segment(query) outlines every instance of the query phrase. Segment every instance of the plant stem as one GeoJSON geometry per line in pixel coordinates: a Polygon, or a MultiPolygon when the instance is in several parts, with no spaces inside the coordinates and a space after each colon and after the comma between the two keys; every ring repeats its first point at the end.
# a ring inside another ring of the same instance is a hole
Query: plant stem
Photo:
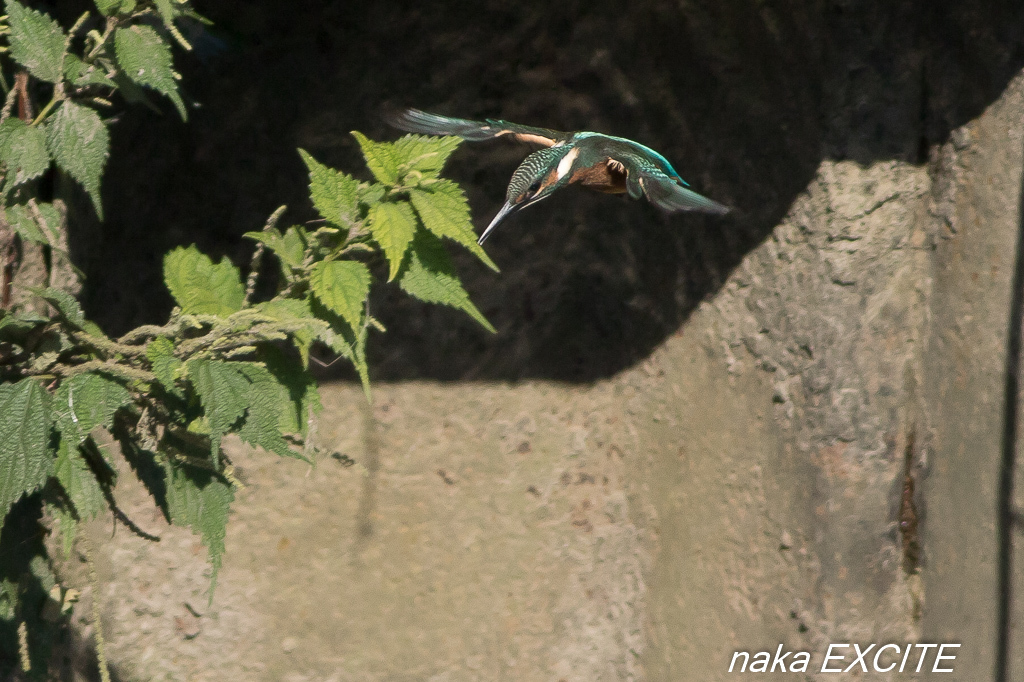
{"type": "Polygon", "coordinates": [[[55,105],[64,99],[63,92],[55,88],[53,96],[50,101],[39,113],[30,125],[35,126],[39,124],[42,121],[55,105]]]}

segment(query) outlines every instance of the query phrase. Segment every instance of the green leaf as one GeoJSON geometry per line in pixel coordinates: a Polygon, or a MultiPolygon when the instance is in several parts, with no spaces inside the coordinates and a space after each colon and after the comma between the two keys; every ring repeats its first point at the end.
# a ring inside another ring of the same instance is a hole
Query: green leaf
{"type": "Polygon", "coordinates": [[[4,519],[11,506],[24,494],[33,492],[44,484],[53,471],[53,459],[50,449],[51,420],[50,397],[35,379],[27,378],[15,383],[0,384],[0,522],[4,519]]]}
{"type": "Polygon", "coordinates": [[[179,371],[183,365],[182,361],[173,355],[175,348],[172,341],[165,337],[157,337],[146,346],[146,357],[150,361],[153,372],[164,389],[172,394],[183,397],[183,393],[176,383],[179,371]]]}
{"type": "Polygon", "coordinates": [[[415,171],[419,172],[424,178],[432,179],[437,178],[448,158],[459,146],[463,140],[455,136],[435,137],[416,135],[406,135],[392,144],[393,155],[399,166],[399,171],[405,174],[415,171]]]}
{"type": "Polygon", "coordinates": [[[296,408],[290,404],[290,394],[287,388],[278,382],[274,376],[262,364],[245,362],[236,364],[251,382],[248,407],[244,423],[238,432],[241,439],[250,444],[282,456],[304,459],[301,453],[290,448],[282,436],[281,427],[282,420],[291,425],[290,416],[296,408]]]}
{"type": "Polygon", "coordinates": [[[369,228],[374,238],[381,247],[389,262],[390,268],[388,281],[392,281],[400,270],[406,251],[413,238],[416,228],[416,221],[410,204],[404,201],[399,203],[389,202],[380,203],[371,207],[368,216],[369,228]]]}
{"type": "Polygon", "coordinates": [[[89,64],[83,61],[75,55],[70,53],[65,57],[64,70],[65,78],[77,86],[102,85],[113,88],[115,84],[108,71],[97,64],[89,64]]]}
{"type": "Polygon", "coordinates": [[[9,206],[4,210],[6,223],[13,231],[27,241],[48,246],[49,242],[40,230],[30,212],[28,206],[19,204],[20,205],[9,206]]]}
{"type": "Polygon", "coordinates": [[[131,403],[132,399],[128,391],[119,383],[99,373],[89,372],[75,375],[62,382],[54,397],[54,410],[57,415],[57,424],[64,438],[70,442],[70,446],[76,447],[86,439],[94,428],[101,426],[109,429],[113,422],[114,416],[118,409],[131,403]]]}
{"type": "Polygon", "coordinates": [[[50,159],[47,152],[45,126],[29,126],[16,117],[10,117],[0,125],[0,159],[6,167],[5,191],[34,178],[41,176],[50,167],[50,159]]]}
{"type": "Polygon", "coordinates": [[[36,205],[38,212],[38,218],[36,224],[52,246],[57,249],[60,241],[60,228],[62,220],[62,215],[52,203],[45,202],[41,202],[36,205]]]}
{"type": "Polygon", "coordinates": [[[94,0],[95,3],[99,12],[105,16],[109,16],[118,13],[122,4],[122,0],[94,0]]]}
{"type": "Polygon", "coordinates": [[[260,358],[279,384],[286,388],[288,404],[283,404],[280,415],[279,428],[282,433],[293,433],[306,434],[310,416],[321,411],[321,403],[317,389],[317,383],[305,369],[308,361],[296,362],[294,356],[286,353],[278,346],[266,346],[261,349],[260,358]]]}
{"type": "Polygon", "coordinates": [[[29,334],[33,334],[51,322],[48,318],[24,311],[13,313],[9,311],[0,311],[0,340],[12,343],[23,344],[29,334]]]}
{"type": "Polygon", "coordinates": [[[63,74],[62,65],[65,41],[65,36],[59,24],[47,15],[25,7],[15,0],[6,0],[6,11],[10,28],[10,44],[11,56],[34,76],[42,80],[55,84],[61,81],[63,74]]]}
{"type": "Polygon", "coordinates": [[[378,183],[361,183],[359,189],[359,201],[364,204],[371,205],[378,203],[382,200],[386,192],[385,187],[378,183]]]}
{"type": "Polygon", "coordinates": [[[275,251],[283,261],[291,267],[297,268],[301,268],[304,262],[308,241],[306,232],[304,228],[297,226],[292,226],[287,229],[283,235],[279,252],[275,251]]]}
{"type": "Polygon", "coordinates": [[[180,247],[168,253],[164,260],[164,280],[171,293],[184,312],[191,314],[209,314],[226,317],[242,308],[245,294],[240,278],[239,270],[226,258],[216,264],[193,245],[186,248],[180,247]]]}
{"type": "Polygon", "coordinates": [[[352,131],[352,135],[356,138],[361,148],[368,167],[378,181],[387,185],[392,185],[396,183],[398,178],[398,163],[395,158],[393,149],[391,144],[371,141],[358,131],[352,131]]]}
{"type": "Polygon", "coordinates": [[[210,427],[211,455],[215,468],[219,463],[220,442],[222,437],[232,429],[243,415],[249,404],[250,381],[235,363],[198,358],[189,361],[185,364],[189,379],[199,396],[210,427]]]}
{"type": "Polygon", "coordinates": [[[179,13],[174,3],[169,0],[154,0],[154,2],[165,26],[169,29],[173,28],[173,22],[179,13]]]}
{"type": "Polygon", "coordinates": [[[91,199],[97,214],[102,221],[103,215],[100,193],[100,180],[109,150],[109,134],[100,116],[91,108],[66,100],[52,117],[46,128],[48,150],[58,166],[83,186],[91,199]]]}
{"type": "Polygon", "coordinates": [[[162,113],[160,108],[151,101],[147,95],[147,90],[140,86],[130,79],[121,70],[117,70],[111,75],[110,79],[119,94],[124,98],[126,102],[133,104],[140,103],[155,113],[162,113]]]}
{"type": "Polygon", "coordinates": [[[34,293],[45,300],[52,305],[65,320],[77,328],[81,328],[86,322],[85,316],[78,301],[70,294],[63,290],[51,287],[41,289],[31,289],[34,293]]]}
{"type": "Polygon", "coordinates": [[[282,322],[299,324],[303,327],[291,332],[292,340],[300,355],[303,367],[308,366],[310,348],[314,339],[319,337],[327,327],[327,323],[313,316],[307,300],[285,299],[276,298],[256,306],[262,312],[282,322]]]}
{"type": "Polygon", "coordinates": [[[194,533],[198,533],[207,547],[212,571],[210,594],[211,602],[223,554],[227,522],[234,491],[221,477],[207,470],[183,464],[176,466],[165,460],[162,464],[165,472],[166,502],[169,515],[173,524],[191,528],[194,533]]]}
{"type": "Polygon", "coordinates": [[[370,272],[364,264],[354,261],[321,261],[314,266],[310,276],[310,287],[320,302],[329,309],[342,317],[354,331],[360,329],[366,299],[368,295],[370,283],[370,272]]]}
{"type": "Polygon", "coordinates": [[[59,228],[61,220],[61,216],[55,207],[49,203],[40,203],[36,205],[39,220],[29,206],[22,204],[8,206],[4,211],[4,217],[10,228],[24,239],[32,242],[56,247],[59,243],[59,228]]]}
{"type": "Polygon", "coordinates": [[[359,182],[347,174],[332,169],[319,163],[305,150],[299,149],[299,153],[309,170],[310,180],[310,192],[313,203],[322,217],[330,223],[347,227],[358,218],[358,196],[359,182]]]}
{"type": "Polygon", "coordinates": [[[123,71],[129,78],[139,85],[151,88],[165,95],[171,99],[183,120],[187,119],[187,112],[180,96],[172,67],[172,56],[170,47],[153,28],[143,25],[132,25],[117,30],[115,34],[115,51],[117,60],[123,71]]]}
{"type": "Polygon", "coordinates": [[[429,233],[420,231],[414,240],[410,259],[400,278],[400,287],[411,295],[429,303],[441,303],[464,311],[489,331],[494,332],[495,330],[473,303],[462,286],[440,239],[429,233]]]}
{"type": "Polygon", "coordinates": [[[313,314],[329,323],[329,327],[321,332],[317,338],[332,350],[351,362],[359,374],[367,400],[371,399],[367,360],[365,352],[368,332],[367,325],[360,326],[357,330],[353,330],[347,322],[338,315],[324,306],[314,298],[311,307],[313,314]]]}
{"type": "Polygon", "coordinates": [[[478,243],[470,219],[469,207],[461,188],[455,183],[448,180],[442,180],[430,186],[430,190],[412,189],[410,193],[410,199],[426,229],[438,236],[452,239],[468,249],[490,268],[497,272],[498,268],[478,243]]]}
{"type": "Polygon", "coordinates": [[[85,458],[83,457],[78,445],[63,438],[58,448],[58,455],[54,467],[56,477],[73,503],[79,519],[83,521],[91,519],[106,507],[106,501],[100,484],[85,458]]]}
{"type": "Polygon", "coordinates": [[[301,268],[305,257],[306,242],[305,231],[301,228],[293,225],[282,235],[276,227],[268,230],[248,232],[242,235],[249,238],[262,243],[269,249],[275,253],[281,261],[283,273],[288,277],[292,268],[301,268]]]}
{"type": "Polygon", "coordinates": [[[73,544],[78,528],[78,523],[75,517],[75,513],[69,504],[62,499],[58,500],[48,500],[46,504],[46,510],[48,514],[58,522],[58,531],[61,537],[63,550],[65,559],[69,558],[73,548],[73,544]]]}

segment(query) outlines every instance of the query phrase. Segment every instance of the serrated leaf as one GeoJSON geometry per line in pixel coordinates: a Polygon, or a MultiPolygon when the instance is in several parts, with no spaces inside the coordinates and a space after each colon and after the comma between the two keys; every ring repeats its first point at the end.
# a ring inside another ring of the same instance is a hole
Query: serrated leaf
{"type": "Polygon", "coordinates": [[[400,278],[400,287],[411,295],[426,302],[444,304],[464,311],[490,332],[496,331],[472,302],[460,282],[449,257],[440,239],[429,233],[420,231],[414,239],[409,261],[400,278]]]}
{"type": "Polygon", "coordinates": [[[307,235],[304,228],[297,226],[291,226],[285,232],[282,237],[281,248],[279,254],[288,265],[297,268],[302,267],[305,259],[305,254],[308,243],[307,235]]]}
{"type": "Polygon", "coordinates": [[[346,321],[314,299],[311,306],[313,313],[318,317],[328,322],[330,326],[319,335],[318,339],[334,351],[351,362],[359,374],[363,389],[368,401],[371,395],[366,354],[366,344],[368,333],[367,326],[360,326],[357,330],[353,330],[346,321]]]}
{"type": "Polygon", "coordinates": [[[109,134],[97,111],[69,100],[65,100],[46,125],[47,147],[50,155],[60,168],[81,184],[89,195],[98,216],[102,221],[103,215],[100,193],[100,180],[109,151],[109,134]]]}
{"type": "Polygon", "coordinates": [[[27,378],[15,383],[0,384],[0,524],[11,507],[23,494],[31,493],[43,485],[53,471],[53,457],[50,450],[51,424],[50,397],[36,380],[27,378]]]}
{"type": "Polygon", "coordinates": [[[41,176],[50,167],[50,158],[47,151],[45,126],[29,126],[16,117],[10,117],[0,125],[0,159],[6,167],[5,191],[34,178],[41,176]]]}
{"type": "Polygon", "coordinates": [[[320,164],[305,150],[299,149],[299,153],[309,170],[311,199],[320,215],[330,223],[347,227],[358,218],[358,196],[359,182],[349,175],[320,164]]]}
{"type": "Polygon", "coordinates": [[[173,355],[175,348],[172,341],[165,337],[157,337],[146,346],[146,356],[150,363],[159,383],[170,393],[183,398],[183,393],[176,383],[177,374],[183,365],[182,361],[173,355]]]}
{"type": "Polygon", "coordinates": [[[216,264],[193,245],[186,248],[180,247],[168,253],[164,260],[164,280],[171,293],[184,312],[191,314],[209,314],[226,317],[242,308],[245,294],[238,269],[226,258],[216,264]]]}
{"type": "Polygon", "coordinates": [[[289,403],[281,409],[279,427],[282,433],[294,433],[306,435],[309,417],[322,409],[316,382],[305,369],[308,363],[304,360],[300,363],[276,346],[266,346],[261,349],[261,357],[267,369],[286,390],[289,403]]]}
{"type": "Polygon", "coordinates": [[[155,0],[154,2],[165,26],[169,29],[173,27],[173,22],[179,13],[174,4],[169,0],[155,0]]]}
{"type": "Polygon", "coordinates": [[[106,501],[100,484],[76,443],[62,439],[58,449],[58,455],[54,467],[55,475],[74,505],[78,518],[83,521],[91,519],[106,507],[106,501]]]}
{"type": "Polygon", "coordinates": [[[113,87],[114,83],[105,69],[96,64],[89,64],[83,61],[75,55],[69,53],[65,59],[64,68],[65,78],[77,86],[102,85],[113,87]]]}
{"type": "Polygon", "coordinates": [[[51,246],[57,248],[60,241],[60,228],[62,220],[62,215],[52,203],[45,202],[37,203],[38,215],[36,222],[41,231],[48,240],[51,246]]]}
{"type": "Polygon", "coordinates": [[[117,70],[112,74],[110,79],[113,83],[120,95],[124,98],[126,102],[134,104],[138,103],[142,104],[155,113],[162,113],[160,108],[149,99],[146,90],[127,77],[121,70],[117,70]]]}
{"type": "Polygon", "coordinates": [[[42,80],[55,84],[61,81],[63,74],[62,63],[65,41],[65,35],[58,23],[47,15],[25,7],[14,0],[6,0],[5,6],[10,28],[10,44],[11,56],[34,76],[42,80]]]}
{"type": "Polygon", "coordinates": [[[62,541],[62,546],[65,559],[69,558],[72,550],[75,537],[77,533],[78,525],[74,512],[69,505],[63,500],[48,500],[46,504],[46,510],[49,515],[56,520],[58,524],[58,528],[62,541]]]}
{"type": "Polygon", "coordinates": [[[51,203],[42,203],[37,205],[38,213],[40,220],[36,220],[35,215],[29,206],[21,204],[6,207],[4,217],[10,228],[24,239],[37,244],[56,246],[59,242],[58,234],[61,217],[56,208],[51,203]]]}
{"type": "Polygon", "coordinates": [[[300,355],[303,367],[308,366],[310,348],[314,339],[318,337],[327,328],[327,323],[314,317],[307,301],[292,299],[274,299],[257,305],[258,309],[280,321],[302,324],[304,328],[291,332],[293,343],[300,355]]]}
{"type": "Polygon", "coordinates": [[[306,240],[304,230],[296,226],[292,226],[283,234],[275,228],[256,232],[248,232],[242,235],[262,243],[277,255],[281,261],[283,272],[286,276],[290,274],[290,269],[301,267],[305,258],[306,240]]]}
{"type": "Polygon", "coordinates": [[[261,303],[256,306],[260,311],[281,321],[312,321],[314,324],[320,322],[312,317],[312,313],[308,304],[305,300],[277,298],[261,303]]]}
{"type": "Polygon", "coordinates": [[[382,200],[386,192],[384,186],[378,183],[368,183],[366,184],[361,184],[359,188],[359,201],[364,204],[371,205],[378,203],[382,200]]]}
{"type": "Polygon", "coordinates": [[[220,444],[222,437],[232,429],[244,414],[249,402],[250,381],[238,367],[239,363],[234,363],[199,358],[188,361],[186,365],[189,380],[198,394],[210,426],[211,456],[216,467],[219,461],[220,444]]]}
{"type": "Polygon", "coordinates": [[[395,158],[391,144],[375,142],[367,138],[361,133],[357,131],[352,131],[352,135],[356,138],[361,148],[368,167],[378,181],[387,185],[392,185],[396,183],[398,178],[398,163],[395,158]]]}
{"type": "Polygon", "coordinates": [[[118,29],[115,34],[115,52],[117,61],[128,78],[142,86],[151,88],[165,95],[172,100],[183,120],[187,119],[187,112],[180,96],[172,67],[172,56],[170,47],[152,27],[137,24],[118,29]]]}
{"type": "Polygon", "coordinates": [[[415,171],[419,172],[424,178],[437,178],[451,154],[458,148],[462,141],[458,136],[433,137],[417,135],[406,135],[392,144],[393,155],[399,166],[399,170],[408,173],[415,171]]]}
{"type": "Polygon", "coordinates": [[[497,272],[498,268],[478,243],[471,224],[469,207],[461,188],[455,183],[444,179],[432,185],[430,190],[411,189],[410,199],[426,229],[438,236],[452,239],[468,249],[490,268],[497,272]]]}
{"type": "Polygon", "coordinates": [[[49,323],[49,319],[30,312],[24,312],[12,313],[8,311],[0,311],[0,340],[6,341],[10,343],[23,344],[27,336],[49,323]]]}
{"type": "Polygon", "coordinates": [[[310,286],[319,301],[329,309],[342,317],[353,330],[358,330],[361,325],[363,312],[370,285],[370,272],[364,264],[354,261],[321,261],[314,266],[310,276],[310,286]]]}
{"type": "Polygon", "coordinates": [[[40,289],[31,289],[31,291],[51,304],[65,320],[76,327],[81,328],[86,321],[85,316],[78,301],[69,293],[63,290],[51,287],[40,289]]]}
{"type": "Polygon", "coordinates": [[[93,0],[99,12],[105,16],[109,16],[118,12],[122,4],[122,0],[93,0]]]}
{"type": "Polygon", "coordinates": [[[189,528],[200,536],[208,549],[208,556],[212,569],[210,596],[211,602],[223,554],[227,522],[233,495],[232,487],[213,472],[186,465],[174,465],[166,461],[162,463],[165,473],[165,486],[167,509],[172,523],[189,528]]]}
{"type": "Polygon", "coordinates": [[[30,242],[40,244],[47,245],[49,242],[39,228],[32,216],[28,207],[20,204],[18,205],[8,206],[4,211],[6,223],[11,229],[23,239],[30,242]]]}
{"type": "Polygon", "coordinates": [[[400,270],[406,251],[413,238],[416,228],[416,221],[410,204],[404,201],[399,203],[391,202],[380,203],[371,207],[368,216],[368,224],[373,237],[381,247],[390,264],[388,281],[392,281],[400,270]]]}
{"type": "Polygon", "coordinates": [[[99,373],[87,372],[70,377],[61,383],[54,397],[53,409],[57,417],[57,423],[64,440],[68,441],[70,447],[76,447],[86,439],[92,430],[98,426],[109,428],[117,410],[131,402],[131,395],[121,384],[99,373]]]}
{"type": "Polygon", "coordinates": [[[236,363],[251,382],[249,401],[244,423],[238,432],[240,438],[247,443],[282,456],[304,459],[301,453],[290,448],[282,436],[281,425],[283,420],[290,424],[289,415],[295,408],[289,404],[291,400],[289,391],[262,365],[257,363],[236,363]]]}

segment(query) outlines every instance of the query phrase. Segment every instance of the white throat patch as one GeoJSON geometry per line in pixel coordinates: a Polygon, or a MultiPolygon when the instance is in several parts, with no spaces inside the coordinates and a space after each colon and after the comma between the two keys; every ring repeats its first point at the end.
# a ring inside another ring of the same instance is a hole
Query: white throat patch
{"type": "Polygon", "coordinates": [[[561,159],[556,169],[556,179],[559,180],[563,178],[569,171],[572,165],[579,153],[579,147],[574,147],[561,159]]]}

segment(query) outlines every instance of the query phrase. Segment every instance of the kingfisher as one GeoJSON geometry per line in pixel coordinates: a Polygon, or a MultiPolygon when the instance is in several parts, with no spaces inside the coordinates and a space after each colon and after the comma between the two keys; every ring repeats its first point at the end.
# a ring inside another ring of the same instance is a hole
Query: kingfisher
{"type": "Polygon", "coordinates": [[[527,156],[514,173],[507,188],[506,202],[478,239],[480,245],[508,215],[546,198],[559,189],[574,183],[603,193],[628,194],[633,200],[645,196],[653,204],[666,211],[694,211],[719,215],[727,213],[729,208],[691,190],[663,155],[633,140],[589,131],[565,132],[523,125],[492,119],[477,121],[444,116],[413,109],[408,109],[389,120],[393,126],[408,132],[433,135],[456,136],[468,141],[482,141],[504,136],[543,147],[527,156]]]}

